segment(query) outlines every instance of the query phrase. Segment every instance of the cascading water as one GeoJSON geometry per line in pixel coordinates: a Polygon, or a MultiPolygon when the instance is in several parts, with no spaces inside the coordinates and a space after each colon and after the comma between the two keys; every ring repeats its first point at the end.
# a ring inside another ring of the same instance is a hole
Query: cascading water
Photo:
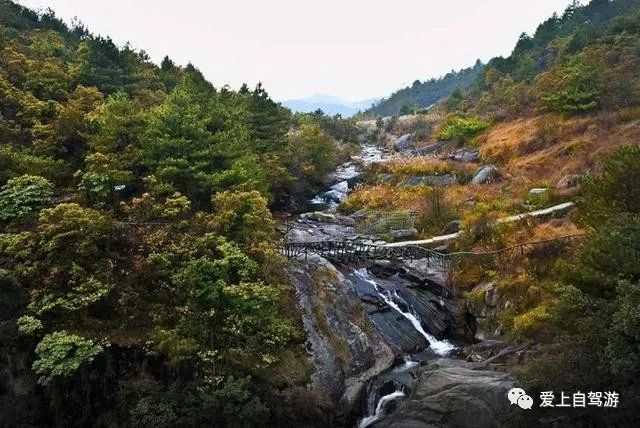
{"type": "Polygon", "coordinates": [[[400,389],[390,394],[384,396],[380,398],[376,407],[374,414],[366,417],[361,420],[358,426],[360,428],[365,428],[369,426],[373,423],[379,420],[380,417],[383,416],[386,404],[397,399],[405,396],[405,392],[400,389]]]}
{"type": "MultiPolygon", "coordinates": [[[[445,340],[438,340],[437,338],[425,331],[420,320],[406,301],[400,297],[396,291],[386,290],[373,280],[367,269],[362,268],[354,271],[355,275],[372,285],[376,292],[388,306],[406,318],[411,324],[427,341],[431,350],[438,355],[445,356],[452,352],[456,346],[445,340]]],[[[387,403],[396,400],[405,396],[404,387],[398,386],[394,392],[383,396],[378,400],[373,413],[364,417],[359,423],[358,428],[366,428],[381,419],[384,415],[387,403]]],[[[406,371],[420,364],[405,356],[403,363],[391,371],[398,373],[406,371]]]]}
{"type": "MultiPolygon", "coordinates": [[[[390,309],[405,318],[400,322],[399,317],[392,315],[395,320],[390,322],[402,326],[401,330],[411,333],[404,336],[395,336],[401,342],[400,349],[407,353],[394,367],[369,382],[363,397],[364,418],[360,420],[358,428],[368,427],[384,418],[390,403],[401,399],[409,393],[411,375],[411,370],[420,364],[419,362],[425,355],[409,354],[425,345],[420,336],[426,339],[429,350],[437,355],[444,356],[449,354],[455,349],[454,345],[445,340],[439,340],[424,329],[421,319],[414,307],[394,289],[401,284],[396,284],[389,288],[377,282],[367,269],[351,271],[361,280],[370,285],[366,287],[372,298],[380,303],[384,302],[390,309]],[[411,336],[408,344],[402,341],[411,336]]],[[[392,158],[391,154],[375,146],[364,145],[359,156],[354,156],[351,161],[339,166],[329,179],[334,184],[310,201],[314,209],[329,212],[334,211],[347,196],[352,187],[362,173],[362,166],[382,162],[392,158]]],[[[334,236],[333,229],[340,227],[333,224],[315,224],[303,223],[304,231],[301,235],[311,237],[306,239],[315,239],[319,236],[334,236]],[[321,234],[315,233],[316,228],[321,229],[321,234]]],[[[441,297],[438,303],[442,309],[445,305],[441,297]]]]}
{"type": "MultiPolygon", "coordinates": [[[[312,205],[334,209],[345,199],[350,188],[349,181],[361,175],[362,171],[359,164],[351,161],[339,166],[331,176],[335,184],[331,186],[329,190],[323,192],[315,196],[310,202],[312,205]]],[[[352,160],[356,160],[364,165],[382,162],[389,158],[379,147],[368,145],[363,145],[359,156],[353,156],[352,160]]]]}
{"type": "Polygon", "coordinates": [[[372,279],[366,269],[359,269],[354,272],[357,276],[373,285],[376,291],[383,300],[393,309],[409,320],[415,329],[428,341],[430,350],[439,355],[444,356],[448,354],[455,349],[455,346],[446,340],[439,340],[425,331],[420,320],[411,310],[408,304],[394,291],[385,290],[372,279]],[[397,302],[399,301],[407,309],[403,310],[397,302]]]}
{"type": "Polygon", "coordinates": [[[403,372],[408,370],[419,365],[419,362],[413,360],[409,357],[405,356],[404,358],[403,356],[403,363],[399,366],[398,366],[393,369],[393,372],[403,372]]]}

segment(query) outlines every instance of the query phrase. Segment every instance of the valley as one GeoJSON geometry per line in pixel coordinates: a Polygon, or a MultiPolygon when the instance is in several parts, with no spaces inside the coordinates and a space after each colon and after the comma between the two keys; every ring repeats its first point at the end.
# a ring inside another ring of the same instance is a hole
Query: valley
{"type": "MultiPolygon", "coordinates": [[[[640,0],[575,0],[516,38],[508,53],[438,77],[414,75],[410,64],[441,70],[457,45],[472,61],[482,52],[498,52],[499,23],[531,25],[529,13],[545,11],[540,1],[514,11],[512,2],[468,3],[465,12],[414,4],[412,10],[336,7],[335,32],[311,31],[330,7],[324,4],[315,15],[276,2],[230,14],[236,3],[184,2],[171,15],[135,21],[135,29],[152,35],[150,53],[94,32],[78,19],[64,20],[51,9],[35,10],[11,0],[0,0],[0,427],[350,427],[446,428],[639,426],[640,422],[640,131],[640,0]],[[351,103],[325,95],[279,103],[261,82],[263,74],[279,95],[337,87],[354,94],[406,86],[382,99],[351,103]],[[413,35],[447,28],[449,41],[417,39],[413,35]],[[425,15],[439,24],[406,24],[425,15]],[[256,83],[227,84],[243,75],[256,83]],[[180,60],[159,51],[158,41],[180,60]],[[179,44],[195,34],[203,40],[179,44]],[[208,65],[200,68],[186,54],[208,65]]],[[[87,14],[114,25],[114,37],[121,37],[138,4],[111,10],[121,19],[94,13],[99,4],[86,0],[87,14]]]]}

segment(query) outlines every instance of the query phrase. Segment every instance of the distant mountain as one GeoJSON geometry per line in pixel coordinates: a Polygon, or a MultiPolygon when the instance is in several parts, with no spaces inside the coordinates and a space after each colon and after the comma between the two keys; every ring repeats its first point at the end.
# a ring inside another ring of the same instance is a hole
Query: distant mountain
{"type": "Polygon", "coordinates": [[[315,95],[301,99],[287,100],[282,102],[283,105],[295,112],[308,113],[320,109],[325,113],[329,115],[339,114],[343,117],[350,117],[361,111],[371,107],[379,99],[369,99],[355,102],[351,102],[331,95],[321,94],[315,94],[315,95]]]}
{"type": "Polygon", "coordinates": [[[484,69],[484,65],[479,59],[474,66],[469,68],[458,71],[452,71],[441,78],[428,80],[423,82],[416,80],[411,86],[397,91],[387,98],[381,100],[375,105],[367,109],[364,113],[370,116],[389,116],[401,114],[401,111],[405,109],[424,108],[431,106],[441,99],[447,97],[458,88],[463,88],[471,85],[482,71],[484,69]]]}

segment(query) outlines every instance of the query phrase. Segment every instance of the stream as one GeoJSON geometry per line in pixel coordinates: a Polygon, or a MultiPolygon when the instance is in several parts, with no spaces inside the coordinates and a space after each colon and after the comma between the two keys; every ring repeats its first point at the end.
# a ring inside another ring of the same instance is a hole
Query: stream
{"type": "MultiPolygon", "coordinates": [[[[385,371],[368,382],[363,390],[361,418],[358,424],[358,428],[366,428],[380,421],[390,409],[406,396],[413,382],[412,370],[427,360],[455,354],[457,348],[450,340],[456,336],[457,323],[454,299],[445,284],[446,272],[426,269],[415,263],[411,266],[400,264],[387,267],[373,262],[373,266],[360,266],[356,267],[336,266],[355,286],[355,290],[373,324],[396,355],[395,363],[385,371]]],[[[375,146],[364,145],[360,155],[341,165],[331,174],[329,188],[315,196],[310,202],[310,209],[314,212],[301,215],[287,235],[291,242],[344,239],[363,239],[355,232],[355,221],[338,213],[337,208],[346,198],[349,192],[361,182],[362,166],[385,161],[395,156],[375,146]]]]}

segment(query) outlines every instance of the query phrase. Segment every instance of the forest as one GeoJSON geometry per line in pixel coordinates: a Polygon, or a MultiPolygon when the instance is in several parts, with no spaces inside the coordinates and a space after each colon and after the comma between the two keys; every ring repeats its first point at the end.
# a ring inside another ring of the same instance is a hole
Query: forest
{"type": "Polygon", "coordinates": [[[273,210],[299,210],[342,156],[337,144],[347,150],[354,141],[354,123],[321,115],[295,115],[272,100],[263,87],[214,88],[194,66],[178,67],[167,57],[158,68],[144,52],[117,46],[108,38],[93,35],[80,24],[69,28],[50,11],[38,13],[4,0],[0,5],[0,348],[3,384],[23,382],[28,392],[19,398],[0,388],[2,425],[53,423],[58,426],[108,425],[185,426],[256,423],[267,418],[287,418],[298,409],[283,409],[282,398],[307,377],[304,337],[292,300],[292,288],[283,280],[281,256],[276,255],[273,210]]]}
{"type": "Polygon", "coordinates": [[[435,104],[443,98],[447,97],[453,92],[457,90],[459,92],[473,83],[484,68],[484,64],[478,59],[474,66],[457,71],[453,70],[440,78],[433,78],[424,81],[416,80],[411,86],[399,90],[395,92],[388,97],[383,99],[361,114],[365,117],[405,115],[410,113],[428,108],[435,104]]]}

